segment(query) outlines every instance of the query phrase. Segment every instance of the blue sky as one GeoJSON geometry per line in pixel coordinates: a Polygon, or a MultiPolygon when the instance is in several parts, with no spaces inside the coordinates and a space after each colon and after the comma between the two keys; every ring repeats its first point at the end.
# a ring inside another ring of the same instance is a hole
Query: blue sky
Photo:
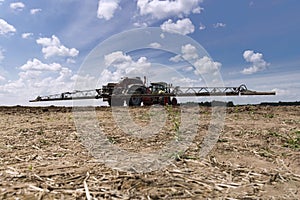
{"type": "MultiPolygon", "coordinates": [[[[102,58],[106,68],[99,69],[99,74],[81,74],[80,70],[93,49],[98,46],[101,52],[101,44],[112,36],[133,29],[149,27],[156,27],[166,34],[177,34],[181,37],[189,37],[201,45],[212,58],[208,59],[196,58],[195,64],[199,65],[203,73],[213,73],[217,70],[222,80],[222,84],[230,86],[237,86],[243,83],[251,89],[261,91],[276,91],[278,95],[267,97],[241,97],[230,99],[237,103],[255,103],[263,101],[300,101],[300,52],[299,48],[300,40],[300,1],[294,0],[230,0],[226,1],[212,0],[177,0],[173,1],[143,0],[96,0],[84,1],[74,0],[20,1],[0,0],[0,105],[29,105],[28,100],[40,95],[72,91],[77,80],[87,80],[100,85],[127,75],[146,75],[153,81],[163,79],[178,85],[183,85],[188,82],[192,85],[204,86],[203,77],[197,78],[195,71],[184,61],[176,60],[176,55],[169,52],[162,53],[158,50],[162,44],[154,41],[149,45],[157,50],[143,50],[123,53],[122,49],[109,52],[102,58]],[[180,68],[176,75],[170,72],[180,68]]],[[[181,59],[193,56],[193,45],[182,45],[181,59]]],[[[117,45],[126,45],[125,39],[116,41],[117,45]]]]}

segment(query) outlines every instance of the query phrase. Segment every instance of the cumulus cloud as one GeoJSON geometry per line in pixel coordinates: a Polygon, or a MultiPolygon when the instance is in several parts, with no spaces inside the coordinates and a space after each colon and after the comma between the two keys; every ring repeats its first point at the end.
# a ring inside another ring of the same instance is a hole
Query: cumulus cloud
{"type": "Polygon", "coordinates": [[[173,77],[172,76],[171,81],[174,86],[187,87],[192,87],[198,85],[199,85],[199,84],[201,80],[202,79],[198,79],[198,80],[187,77],[173,77]]]}
{"type": "Polygon", "coordinates": [[[149,47],[156,48],[160,48],[161,46],[161,44],[156,42],[149,44],[149,47]]]}
{"type": "Polygon", "coordinates": [[[27,71],[27,70],[31,70],[48,71],[58,71],[62,69],[62,67],[61,65],[57,63],[47,64],[43,63],[39,60],[35,58],[32,60],[28,60],[27,63],[21,66],[20,69],[27,71]]]}
{"type": "Polygon", "coordinates": [[[173,16],[179,16],[188,15],[192,13],[200,13],[202,9],[201,9],[199,5],[204,0],[163,0],[165,1],[157,0],[137,0],[137,6],[139,10],[141,15],[149,15],[157,19],[161,19],[173,16]]]}
{"type": "Polygon", "coordinates": [[[181,55],[177,55],[172,57],[168,60],[174,62],[178,62],[183,61],[183,59],[181,55]]]}
{"type": "Polygon", "coordinates": [[[16,32],[16,31],[15,27],[9,24],[4,20],[0,18],[0,35],[4,35],[12,33],[10,34],[12,34],[16,32]]]}
{"type": "Polygon", "coordinates": [[[22,36],[23,39],[28,39],[33,36],[33,33],[23,33],[22,36]]]}
{"type": "Polygon", "coordinates": [[[36,8],[35,9],[31,9],[30,12],[30,14],[34,15],[37,14],[37,13],[42,11],[42,9],[36,8]]]}
{"type": "Polygon", "coordinates": [[[197,51],[196,47],[190,44],[188,44],[183,46],[182,47],[181,51],[182,53],[182,57],[187,60],[193,60],[198,58],[199,56],[197,52],[197,51]]]}
{"type": "MultiPolygon", "coordinates": [[[[170,58],[170,61],[177,62],[185,60],[192,64],[195,68],[194,73],[197,75],[208,74],[208,73],[215,74],[215,72],[219,71],[222,65],[221,63],[213,61],[210,57],[207,56],[201,57],[199,55],[196,47],[190,44],[186,44],[181,47],[181,54],[170,58]]],[[[189,69],[190,70],[194,69],[190,65],[187,69],[186,66],[183,70],[189,69]]]]}
{"type": "Polygon", "coordinates": [[[15,3],[10,3],[10,8],[16,11],[21,11],[25,8],[25,4],[21,2],[13,2],[15,3]]]}
{"type": "Polygon", "coordinates": [[[114,81],[118,81],[122,78],[120,77],[129,76],[143,76],[150,68],[152,63],[148,62],[148,61],[146,57],[141,57],[136,61],[131,58],[131,56],[125,54],[121,51],[117,51],[107,55],[104,58],[106,68],[107,67],[101,74],[102,80],[104,82],[114,81]]]}
{"type": "Polygon", "coordinates": [[[199,26],[199,30],[205,30],[206,28],[206,26],[201,23],[199,26]]]}
{"type": "Polygon", "coordinates": [[[195,28],[190,19],[188,18],[184,18],[186,19],[179,20],[175,23],[170,19],[165,22],[160,26],[163,31],[171,33],[177,33],[182,35],[186,35],[194,32],[195,28]]]}
{"type": "Polygon", "coordinates": [[[43,46],[42,51],[46,59],[50,57],[56,56],[65,57],[76,57],[79,53],[79,51],[77,49],[73,48],[68,48],[64,46],[61,44],[59,39],[54,35],[53,34],[51,38],[40,38],[36,40],[37,44],[39,44],[43,46]]]}
{"type": "Polygon", "coordinates": [[[11,96],[20,97],[24,103],[28,102],[28,100],[34,98],[39,95],[44,94],[51,94],[61,92],[60,89],[62,88],[66,91],[72,91],[75,78],[72,72],[69,68],[61,66],[60,64],[54,63],[47,64],[42,62],[37,59],[31,59],[33,60],[28,60],[26,64],[25,64],[18,68],[22,71],[18,73],[18,80],[8,80],[6,84],[0,85],[0,95],[7,93],[11,96]]]}
{"type": "Polygon", "coordinates": [[[221,63],[213,61],[212,59],[206,56],[203,57],[197,60],[194,64],[197,70],[195,70],[195,74],[198,75],[208,74],[207,73],[213,74],[218,71],[219,71],[221,67],[221,63]]]}
{"type": "Polygon", "coordinates": [[[115,11],[119,8],[119,4],[120,0],[99,0],[98,4],[97,17],[101,19],[110,20],[112,18],[113,18],[115,11]]]}
{"type": "Polygon", "coordinates": [[[252,50],[246,50],[245,52],[244,50],[243,56],[246,62],[248,62],[252,64],[250,67],[246,68],[243,69],[241,73],[246,74],[252,74],[261,71],[265,70],[270,64],[271,63],[267,63],[263,58],[263,54],[259,53],[256,53],[252,50]]]}
{"type": "Polygon", "coordinates": [[[219,22],[215,24],[213,24],[214,29],[215,28],[225,28],[226,26],[226,24],[224,23],[219,22]]]}
{"type": "Polygon", "coordinates": [[[6,0],[0,0],[0,5],[2,5],[2,3],[6,0]]]}
{"type": "Polygon", "coordinates": [[[194,60],[199,58],[198,53],[196,47],[192,46],[194,45],[188,44],[187,45],[183,45],[181,48],[181,53],[183,54],[177,55],[175,56],[170,58],[169,60],[175,62],[183,61],[184,59],[189,61],[194,60]]]}
{"type": "Polygon", "coordinates": [[[145,22],[136,22],[132,24],[136,27],[144,27],[142,28],[147,27],[148,27],[148,24],[145,22]]]}

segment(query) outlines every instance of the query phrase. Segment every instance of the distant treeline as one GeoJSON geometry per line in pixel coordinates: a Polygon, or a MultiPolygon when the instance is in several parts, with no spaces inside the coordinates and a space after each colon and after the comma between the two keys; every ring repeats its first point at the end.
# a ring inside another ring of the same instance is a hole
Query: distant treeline
{"type": "Polygon", "coordinates": [[[210,102],[202,102],[198,103],[192,102],[182,103],[179,105],[190,105],[199,104],[197,105],[207,107],[216,106],[222,106],[233,107],[234,105],[235,104],[231,101],[227,102],[219,101],[214,101],[210,102]]]}
{"type": "Polygon", "coordinates": [[[299,101],[293,102],[284,102],[278,101],[280,102],[263,102],[259,105],[263,105],[276,106],[291,106],[300,105],[300,101],[298,102],[299,101]]]}
{"type": "MultiPolygon", "coordinates": [[[[214,101],[210,102],[201,102],[197,104],[200,106],[208,107],[215,106],[221,106],[232,107],[237,106],[231,101],[227,102],[219,101],[214,101]]],[[[250,104],[248,105],[253,105],[270,106],[299,106],[300,104],[300,102],[296,101],[297,102],[284,102],[278,101],[280,102],[263,102],[259,104],[250,104]]],[[[188,102],[186,103],[180,103],[183,105],[196,104],[193,102],[188,102]]]]}

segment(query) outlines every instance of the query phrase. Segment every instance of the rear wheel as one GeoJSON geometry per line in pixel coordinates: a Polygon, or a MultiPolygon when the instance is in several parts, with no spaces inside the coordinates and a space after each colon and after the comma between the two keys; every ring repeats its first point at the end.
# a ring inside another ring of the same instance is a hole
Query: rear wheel
{"type": "MultiPolygon", "coordinates": [[[[143,97],[131,97],[129,100],[129,106],[141,106],[142,98],[143,97]]],[[[138,94],[139,95],[143,93],[139,90],[137,90],[132,94],[138,94]]]]}

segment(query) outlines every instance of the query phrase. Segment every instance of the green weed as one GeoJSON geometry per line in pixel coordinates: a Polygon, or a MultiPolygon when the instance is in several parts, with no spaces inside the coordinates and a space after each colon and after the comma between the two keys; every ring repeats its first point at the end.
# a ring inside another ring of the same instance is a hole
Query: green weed
{"type": "Polygon", "coordinates": [[[43,135],[44,133],[43,129],[41,129],[37,131],[37,135],[43,135]]]}

